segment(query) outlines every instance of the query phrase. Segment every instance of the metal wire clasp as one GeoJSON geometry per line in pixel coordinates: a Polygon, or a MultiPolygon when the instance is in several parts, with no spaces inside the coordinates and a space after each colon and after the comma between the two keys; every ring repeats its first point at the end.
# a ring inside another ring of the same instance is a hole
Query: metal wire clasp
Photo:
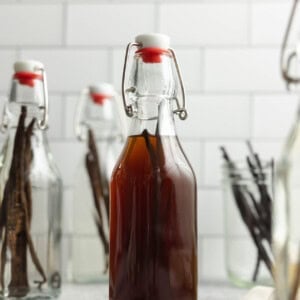
{"type": "Polygon", "coordinates": [[[177,109],[173,111],[175,112],[174,113],[178,114],[178,115],[181,120],[185,120],[187,117],[187,112],[185,106],[186,102],[185,97],[185,91],[183,82],[179,66],[177,60],[175,52],[173,49],[169,48],[168,50],[170,51],[174,60],[174,62],[176,70],[180,85],[181,89],[182,99],[182,103],[181,107],[180,104],[178,100],[178,98],[176,98],[177,109]]]}
{"type": "Polygon", "coordinates": [[[126,94],[130,92],[134,92],[135,91],[134,87],[128,88],[130,89],[125,89],[125,81],[127,65],[129,53],[131,49],[132,48],[142,46],[138,43],[132,42],[128,44],[126,48],[125,57],[123,68],[122,79],[122,95],[123,103],[126,115],[129,117],[133,117],[133,109],[131,104],[127,104],[126,94]]]}
{"type": "Polygon", "coordinates": [[[290,52],[285,62],[285,54],[288,40],[293,22],[298,2],[298,0],[294,0],[294,1],[291,12],[289,18],[286,30],[284,36],[281,48],[280,58],[280,62],[281,72],[284,79],[286,82],[288,90],[291,83],[297,84],[300,83],[300,77],[295,77],[289,74],[290,68],[291,63],[293,59],[298,57],[299,53],[299,47],[290,52]]]}
{"type": "MultiPolygon", "coordinates": [[[[140,43],[132,42],[127,45],[125,54],[125,58],[123,67],[122,80],[122,95],[123,103],[126,115],[129,117],[133,117],[134,114],[132,105],[128,104],[127,97],[126,97],[128,93],[134,93],[135,91],[135,87],[125,88],[125,82],[127,65],[129,53],[131,49],[131,48],[136,47],[138,48],[142,46],[140,43]]],[[[186,101],[185,100],[185,91],[183,82],[179,66],[177,60],[175,52],[172,48],[167,49],[169,50],[171,54],[174,61],[175,67],[179,81],[181,89],[182,99],[182,104],[180,105],[178,98],[174,98],[176,102],[177,107],[173,112],[177,114],[181,120],[185,120],[187,117],[187,112],[185,106],[186,101]]]]}
{"type": "Polygon", "coordinates": [[[78,140],[83,141],[85,140],[83,128],[87,125],[85,124],[84,124],[82,120],[83,112],[85,105],[86,98],[89,93],[89,89],[88,88],[84,88],[81,92],[80,96],[77,103],[77,106],[75,114],[74,122],[74,126],[75,134],[78,140]]]}
{"type": "Polygon", "coordinates": [[[41,71],[42,75],[43,89],[43,100],[44,98],[43,104],[39,106],[39,109],[42,110],[43,114],[43,115],[42,119],[38,121],[38,128],[42,130],[44,130],[48,128],[49,109],[49,105],[48,90],[46,73],[44,68],[43,67],[41,68],[37,68],[37,70],[41,71]]]}

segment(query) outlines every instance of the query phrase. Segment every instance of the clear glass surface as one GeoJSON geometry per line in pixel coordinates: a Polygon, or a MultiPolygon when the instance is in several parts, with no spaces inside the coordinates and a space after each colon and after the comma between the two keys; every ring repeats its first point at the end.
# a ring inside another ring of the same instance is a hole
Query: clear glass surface
{"type": "Polygon", "coordinates": [[[109,184],[111,173],[120,152],[121,138],[121,132],[120,125],[116,108],[116,98],[107,99],[101,104],[94,103],[88,93],[79,103],[77,117],[79,122],[81,145],[83,153],[81,161],[78,164],[74,180],[73,193],[74,198],[72,215],[74,222],[72,239],[71,262],[71,280],[77,283],[87,283],[108,282],[108,275],[107,256],[105,252],[105,245],[102,238],[100,237],[96,221],[99,216],[95,204],[96,200],[99,204],[101,212],[102,226],[107,242],[109,239],[109,218],[108,211],[105,206],[105,202],[109,197],[109,184]],[[92,131],[96,144],[99,163],[96,167],[100,173],[101,181],[97,183],[103,192],[103,197],[95,196],[87,166],[86,164],[87,154],[90,151],[88,147],[88,130],[92,131]]]}
{"type": "MultiPolygon", "coordinates": [[[[232,172],[227,165],[223,167],[223,195],[225,208],[224,212],[225,228],[225,256],[227,275],[231,282],[237,286],[242,287],[250,287],[259,284],[264,285],[268,285],[272,284],[272,277],[269,271],[263,261],[260,262],[257,275],[255,275],[258,256],[258,251],[247,226],[243,219],[237,203],[236,196],[233,189],[233,185],[242,190],[246,187],[247,191],[247,195],[251,194],[259,204],[261,195],[258,187],[246,163],[236,162],[235,164],[237,177],[233,177],[232,172]]],[[[263,171],[266,176],[265,182],[269,196],[273,196],[273,184],[272,167],[271,163],[266,163],[263,168],[263,171]]],[[[269,252],[271,251],[271,245],[264,241],[264,245],[269,252]]],[[[248,196],[247,202],[253,210],[253,205],[252,201],[248,196]]]]}
{"type": "Polygon", "coordinates": [[[168,55],[162,55],[159,63],[144,63],[141,57],[137,54],[134,60],[130,83],[135,90],[129,97],[133,107],[134,116],[131,121],[130,132],[120,157],[113,171],[110,188],[111,201],[110,228],[110,277],[109,300],[139,299],[160,300],[197,300],[197,190],[195,176],[191,166],[181,147],[180,143],[176,135],[173,116],[173,104],[176,93],[176,82],[172,66],[172,58],[168,55]]]}
{"type": "MultiPolygon", "coordinates": [[[[49,149],[46,132],[40,130],[35,124],[31,138],[31,159],[29,172],[22,175],[20,168],[14,169],[15,174],[23,177],[24,182],[30,182],[31,192],[26,189],[26,200],[31,193],[31,207],[23,203],[20,210],[31,214],[31,220],[26,230],[26,243],[22,250],[24,254],[23,259],[13,253],[18,246],[22,232],[15,237],[14,229],[19,227],[20,218],[11,226],[8,220],[16,213],[8,206],[4,206],[4,192],[7,185],[13,156],[17,126],[22,106],[27,108],[27,116],[25,120],[25,127],[29,124],[33,118],[39,119],[41,114],[37,104],[42,103],[40,91],[41,82],[37,80],[33,87],[23,87],[14,79],[10,97],[7,108],[8,127],[5,140],[0,157],[0,185],[1,221],[5,220],[2,228],[0,245],[1,253],[1,270],[4,269],[0,291],[0,299],[50,299],[58,297],[61,287],[61,216],[62,194],[62,181],[49,149]],[[28,286],[24,286],[18,281],[13,264],[23,265],[28,282],[28,286]],[[45,284],[38,285],[42,278],[41,273],[34,260],[39,261],[46,278],[45,284]],[[32,247],[29,241],[32,240],[32,247]],[[34,259],[33,251],[36,255],[34,259]]],[[[13,193],[21,192],[16,188],[13,193]]],[[[16,204],[11,204],[16,208],[16,204]]]]}
{"type": "Polygon", "coordinates": [[[290,133],[286,143],[284,149],[281,159],[278,165],[276,177],[274,214],[273,235],[273,248],[276,260],[275,269],[276,281],[277,299],[284,300],[290,300],[294,289],[298,289],[299,282],[297,274],[298,274],[300,265],[300,220],[299,216],[300,206],[300,121],[300,115],[298,110],[297,119],[290,133]]]}

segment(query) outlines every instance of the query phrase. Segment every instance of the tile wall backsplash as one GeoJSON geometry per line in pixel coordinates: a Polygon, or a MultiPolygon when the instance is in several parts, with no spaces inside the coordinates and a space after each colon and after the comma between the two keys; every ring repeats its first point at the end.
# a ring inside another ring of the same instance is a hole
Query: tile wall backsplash
{"type": "MultiPolygon", "coordinates": [[[[198,212],[199,254],[200,280],[226,281],[225,268],[223,211],[224,205],[222,197],[219,146],[224,144],[235,158],[243,158],[246,152],[245,139],[251,139],[256,149],[266,158],[279,155],[282,143],[294,119],[298,100],[296,96],[287,93],[279,72],[279,49],[289,10],[292,1],[282,0],[107,0],[0,0],[0,95],[2,100],[7,93],[14,60],[22,58],[38,59],[45,63],[48,72],[50,97],[50,145],[64,180],[64,258],[69,256],[69,240],[72,233],[73,220],[70,213],[72,205],[72,182],[77,163],[82,157],[82,146],[76,141],[73,131],[73,115],[79,92],[86,84],[99,81],[113,82],[120,91],[121,75],[125,45],[132,40],[136,34],[147,32],[163,32],[171,36],[173,46],[176,50],[187,90],[187,104],[190,117],[184,122],[176,121],[178,132],[197,175],[199,192],[198,212]]],[[[293,42],[300,33],[296,32],[293,36],[293,42]]],[[[65,259],[65,274],[67,274],[67,264],[65,259]]]]}

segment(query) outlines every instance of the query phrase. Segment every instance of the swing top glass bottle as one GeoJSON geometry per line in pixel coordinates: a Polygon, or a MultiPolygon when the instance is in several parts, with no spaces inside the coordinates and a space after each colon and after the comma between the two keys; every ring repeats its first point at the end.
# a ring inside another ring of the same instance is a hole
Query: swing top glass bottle
{"type": "Polygon", "coordinates": [[[159,34],[147,34],[136,37],[136,42],[128,45],[125,60],[123,78],[123,98],[126,114],[132,118],[129,134],[122,153],[113,171],[110,188],[110,201],[111,205],[110,224],[110,267],[109,300],[137,299],[162,300],[197,300],[197,272],[196,183],[194,173],[183,151],[176,135],[173,114],[177,113],[184,120],[186,116],[185,106],[179,106],[178,93],[178,76],[184,101],[184,91],[174,51],[169,48],[169,37],[159,34]],[[129,51],[134,46],[138,47],[133,60],[133,66],[129,82],[129,88],[125,88],[126,65],[129,51]]]}
{"type": "Polygon", "coordinates": [[[116,162],[119,153],[122,137],[121,122],[119,117],[117,101],[117,94],[112,85],[105,83],[98,83],[90,86],[84,89],[78,102],[75,117],[75,133],[78,139],[84,147],[83,155],[76,170],[73,194],[74,194],[73,217],[75,221],[72,242],[72,254],[71,275],[72,281],[79,283],[93,283],[101,281],[108,282],[108,276],[109,202],[109,182],[112,170],[116,162]]]}
{"type": "Polygon", "coordinates": [[[48,125],[48,96],[46,76],[43,65],[39,62],[26,60],[14,63],[14,72],[9,98],[4,108],[2,122],[2,130],[7,134],[1,153],[0,172],[0,195],[1,205],[0,209],[1,221],[1,277],[1,286],[0,299],[35,299],[39,297],[46,299],[54,298],[59,295],[61,284],[61,211],[62,181],[49,149],[46,133],[48,125]],[[13,185],[13,192],[9,191],[13,185]]]}

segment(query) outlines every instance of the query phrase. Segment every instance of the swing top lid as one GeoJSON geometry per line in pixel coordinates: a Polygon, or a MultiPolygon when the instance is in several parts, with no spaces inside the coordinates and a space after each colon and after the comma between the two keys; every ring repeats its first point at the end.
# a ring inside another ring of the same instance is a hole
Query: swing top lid
{"type": "Polygon", "coordinates": [[[90,85],[89,88],[91,94],[101,94],[106,95],[111,97],[115,95],[115,91],[114,87],[110,84],[106,83],[95,83],[97,84],[90,85]]]}
{"type": "Polygon", "coordinates": [[[164,34],[158,33],[150,33],[148,34],[143,34],[136,36],[135,41],[137,43],[141,44],[141,48],[139,49],[147,48],[151,48],[168,49],[170,46],[170,37],[164,34]]]}
{"type": "Polygon", "coordinates": [[[44,66],[41,62],[34,60],[22,60],[14,63],[14,69],[15,73],[25,72],[34,73],[40,72],[44,67],[44,66]]]}

